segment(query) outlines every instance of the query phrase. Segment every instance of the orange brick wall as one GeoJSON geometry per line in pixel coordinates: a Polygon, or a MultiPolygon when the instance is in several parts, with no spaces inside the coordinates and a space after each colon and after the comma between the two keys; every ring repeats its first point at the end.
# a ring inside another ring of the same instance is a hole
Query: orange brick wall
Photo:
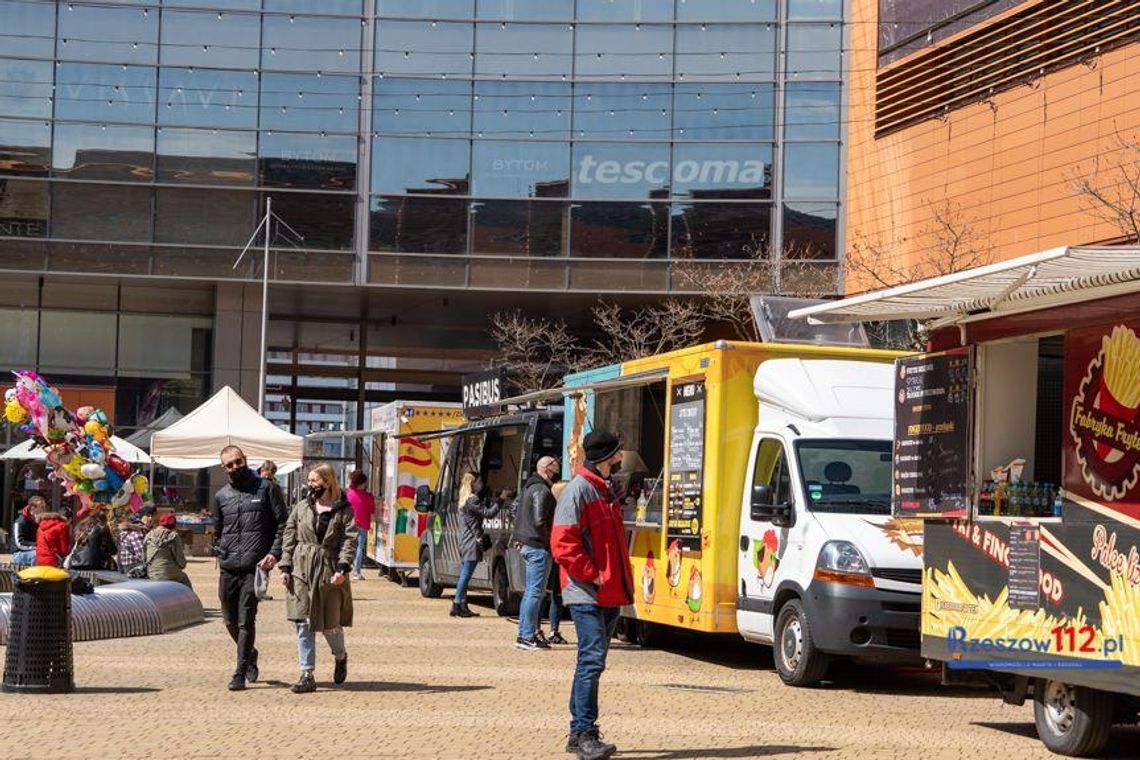
{"type": "MultiPolygon", "coordinates": [[[[1022,86],[993,95],[992,104],[976,103],[950,112],[943,120],[933,119],[880,138],[874,138],[877,0],[853,0],[850,49],[847,204],[847,249],[861,237],[886,247],[897,264],[914,271],[915,263],[929,256],[931,207],[949,202],[961,219],[970,219],[982,240],[992,246],[996,261],[1062,245],[1100,242],[1120,237],[1119,229],[1096,218],[1071,188],[1074,173],[1090,170],[1097,155],[1114,152],[1117,131],[1126,136],[1140,136],[1140,44],[1133,44],[1098,56],[1094,67],[1075,65],[1040,78],[1034,87],[1022,86]]],[[[845,285],[849,294],[876,287],[853,272],[845,285]]]]}

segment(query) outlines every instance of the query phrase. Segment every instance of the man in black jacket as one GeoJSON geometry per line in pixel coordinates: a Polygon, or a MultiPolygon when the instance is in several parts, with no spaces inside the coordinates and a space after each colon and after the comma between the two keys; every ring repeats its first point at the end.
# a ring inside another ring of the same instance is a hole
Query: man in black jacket
{"type": "Polygon", "coordinates": [[[259,478],[248,466],[245,455],[239,447],[230,444],[220,452],[221,463],[231,481],[216,493],[214,509],[215,551],[220,560],[219,595],[225,624],[237,647],[237,667],[228,687],[232,691],[245,689],[246,680],[256,681],[259,675],[257,651],[255,647],[255,621],[259,599],[254,587],[257,567],[269,572],[281,557],[283,533],[288,514],[281,492],[270,480],[259,478]]]}
{"type": "Polygon", "coordinates": [[[546,456],[538,460],[535,472],[525,483],[514,518],[513,540],[524,561],[526,588],[521,602],[516,647],[528,651],[551,648],[549,643],[539,635],[538,628],[540,607],[550,570],[550,538],[556,501],[551,491],[551,486],[561,469],[557,459],[546,456]]]}

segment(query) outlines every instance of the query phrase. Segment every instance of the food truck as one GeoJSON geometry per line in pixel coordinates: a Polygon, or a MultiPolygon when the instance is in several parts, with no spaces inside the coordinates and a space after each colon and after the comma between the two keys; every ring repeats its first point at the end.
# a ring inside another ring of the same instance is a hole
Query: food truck
{"type": "Polygon", "coordinates": [[[1052,751],[1068,756],[1093,756],[1105,747],[1113,723],[1137,721],[1140,699],[1140,247],[1063,247],[975,269],[794,311],[792,317],[817,322],[836,320],[920,320],[928,329],[929,353],[901,359],[896,364],[893,511],[898,519],[923,519],[925,544],[922,601],[922,654],[941,663],[947,682],[979,675],[999,688],[1005,700],[1016,705],[1032,698],[1038,735],[1052,751]]]}
{"type": "Polygon", "coordinates": [[[436,484],[445,450],[445,439],[425,439],[422,435],[460,426],[465,420],[460,404],[410,401],[394,401],[373,409],[371,415],[372,465],[369,480],[376,498],[376,504],[368,553],[380,566],[382,572],[394,581],[404,582],[410,572],[418,568],[419,539],[427,526],[427,518],[414,510],[415,493],[418,486],[436,484]]]}
{"type": "Polygon", "coordinates": [[[614,479],[624,501],[634,581],[634,604],[622,609],[621,634],[646,646],[671,627],[709,633],[737,633],[747,640],[775,647],[777,671],[788,685],[811,685],[821,680],[835,655],[869,661],[918,662],[918,618],[922,545],[920,524],[890,518],[893,363],[898,353],[845,346],[721,341],[568,376],[565,380],[565,476],[582,462],[581,438],[593,428],[616,431],[623,446],[623,465],[614,479]]]}

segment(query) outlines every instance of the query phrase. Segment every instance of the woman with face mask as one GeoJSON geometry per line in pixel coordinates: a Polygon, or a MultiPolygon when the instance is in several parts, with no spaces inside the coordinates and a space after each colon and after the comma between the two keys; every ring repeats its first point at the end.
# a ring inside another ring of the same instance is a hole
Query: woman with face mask
{"type": "Polygon", "coordinates": [[[338,478],[330,465],[322,463],[309,471],[307,496],[292,507],[284,532],[281,559],[282,581],[287,591],[287,618],[295,624],[298,642],[300,678],[290,689],[296,694],[315,692],[315,633],[320,630],[334,655],[334,682],[339,685],[347,679],[347,653],[345,647],[344,628],[351,626],[353,614],[351,587],[348,576],[355,555],[358,536],[353,510],[341,491],[338,478]]]}
{"type": "Polygon", "coordinates": [[[501,502],[490,500],[485,501],[482,497],[483,485],[474,472],[466,472],[461,477],[459,493],[459,513],[461,521],[461,531],[459,543],[461,566],[454,599],[449,615],[455,617],[474,617],[479,615],[471,611],[467,604],[467,589],[475,568],[482,557],[486,542],[482,520],[496,516],[501,508],[501,502]]]}

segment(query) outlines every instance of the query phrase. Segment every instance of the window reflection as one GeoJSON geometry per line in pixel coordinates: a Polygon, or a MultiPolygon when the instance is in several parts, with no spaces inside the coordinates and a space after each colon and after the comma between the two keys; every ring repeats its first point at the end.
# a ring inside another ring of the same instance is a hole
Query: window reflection
{"type": "Polygon", "coordinates": [[[50,164],[51,127],[49,123],[36,121],[4,120],[0,119],[0,174],[23,176],[47,176],[50,164]]]}
{"type": "Polygon", "coordinates": [[[577,19],[584,21],[630,21],[634,22],[669,21],[673,19],[674,0],[578,0],[576,11],[577,19]]]}
{"type": "Polygon", "coordinates": [[[162,68],[159,74],[159,97],[158,120],[160,124],[230,128],[255,128],[257,124],[257,74],[251,72],[188,68],[162,68]]]}
{"type": "Polygon", "coordinates": [[[258,10],[261,6],[261,0],[162,0],[163,6],[182,6],[219,8],[236,10],[243,9],[258,10]]]}
{"type": "Polygon", "coordinates": [[[668,205],[662,203],[595,202],[571,205],[571,256],[597,258],[665,258],[668,247],[668,205]]]}
{"type": "Polygon", "coordinates": [[[61,63],[57,68],[56,91],[56,118],[92,121],[152,124],[155,117],[155,105],[156,69],[151,67],[74,63],[61,63]]]}
{"type": "Polygon", "coordinates": [[[276,130],[346,132],[353,133],[357,130],[360,86],[358,77],[308,74],[268,74],[262,75],[260,128],[276,130]]]}
{"type": "Polygon", "coordinates": [[[542,0],[538,3],[534,0],[477,0],[477,17],[483,19],[530,20],[572,20],[574,16],[574,0],[542,0]]]}
{"type": "Polygon", "coordinates": [[[263,186],[339,190],[355,189],[356,177],[356,136],[324,136],[277,132],[261,134],[259,149],[259,169],[260,181],[263,186]]]}
{"type": "Polygon", "coordinates": [[[105,185],[80,183],[53,183],[51,224],[52,238],[134,242],[149,242],[151,238],[151,214],[152,190],[146,187],[117,186],[111,193],[105,185]]]}
{"type": "MultiPolygon", "coordinates": [[[[298,245],[303,248],[339,250],[352,248],[354,235],[354,197],[348,195],[292,193],[284,192],[272,195],[272,211],[304,238],[298,245]]],[[[283,232],[281,246],[288,246],[283,238],[292,237],[283,232]]],[[[264,201],[257,212],[264,215],[264,201]]]]}
{"type": "Polygon", "coordinates": [[[473,25],[469,23],[459,23],[428,21],[397,21],[381,20],[377,22],[376,37],[375,69],[386,76],[408,74],[433,74],[470,75],[472,68],[473,25]]]}
{"type": "Polygon", "coordinates": [[[829,18],[840,19],[842,15],[842,0],[788,0],[788,15],[789,19],[813,18],[829,18]]]}
{"type": "Polygon", "coordinates": [[[376,14],[403,17],[442,18],[472,18],[474,14],[475,0],[376,0],[376,14]]]}
{"type": "Polygon", "coordinates": [[[784,170],[784,197],[790,199],[812,198],[833,199],[838,197],[839,146],[834,143],[786,143],[785,147],[784,170]]]}
{"type": "Polygon", "coordinates": [[[479,81],[475,83],[474,130],[477,136],[500,137],[532,137],[556,139],[568,137],[571,117],[571,87],[568,83],[511,81],[507,82],[479,81]]]}
{"type": "Polygon", "coordinates": [[[569,220],[569,204],[556,202],[493,200],[471,203],[472,225],[472,253],[548,257],[560,256],[568,244],[569,220]]]}
{"type": "Polygon", "coordinates": [[[467,194],[470,186],[470,143],[466,140],[415,138],[378,138],[373,141],[372,172],[372,192],[388,194],[418,193],[433,194],[467,194]]]}
{"type": "Polygon", "coordinates": [[[256,225],[254,218],[256,193],[236,191],[158,188],[156,194],[155,242],[167,243],[241,246],[248,240],[256,225]],[[208,218],[209,224],[203,223],[208,218]]]}
{"type": "Polygon", "coordinates": [[[584,24],[577,28],[575,43],[575,78],[618,81],[626,78],[648,80],[671,80],[673,72],[673,30],[671,25],[600,25],[584,24]]]}
{"type": "Polygon", "coordinates": [[[268,11],[293,11],[309,13],[341,14],[350,15],[361,15],[363,8],[362,0],[264,0],[264,9],[268,11]]]}
{"type": "Polygon", "coordinates": [[[837,82],[788,82],[786,93],[785,136],[790,139],[839,139],[841,115],[840,106],[841,84],[837,82]]]}
{"type": "Polygon", "coordinates": [[[786,65],[788,78],[809,79],[838,79],[841,73],[841,52],[842,26],[836,22],[831,24],[792,24],[788,26],[787,33],[788,51],[786,65]]]}
{"type": "Polygon", "coordinates": [[[157,58],[158,12],[143,8],[87,6],[75,4],[59,6],[57,56],[69,60],[126,63],[154,64],[157,58]]]}
{"type": "Polygon", "coordinates": [[[575,197],[614,198],[644,198],[663,195],[667,190],[671,179],[669,145],[654,143],[587,143],[575,143],[573,151],[573,181],[575,197]]]}
{"type": "Polygon", "coordinates": [[[234,132],[214,130],[160,128],[157,137],[158,180],[164,182],[180,182],[200,184],[251,185],[255,182],[256,166],[257,135],[253,132],[234,132]]]}
{"type": "Polygon", "coordinates": [[[49,183],[0,177],[0,237],[46,237],[47,231],[49,183]]]}
{"type": "Polygon", "coordinates": [[[796,204],[790,203],[784,205],[783,217],[784,253],[786,258],[835,260],[836,256],[836,237],[838,208],[836,204],[796,204]]]}
{"type": "Polygon", "coordinates": [[[350,18],[325,18],[306,16],[265,16],[263,20],[261,64],[263,69],[276,70],[359,72],[360,68],[360,50],[362,46],[362,26],[358,20],[350,18]]]}
{"type": "Polygon", "coordinates": [[[548,142],[522,142],[498,140],[475,140],[472,160],[473,194],[485,196],[530,197],[567,197],[569,188],[569,168],[570,152],[568,143],[548,142]]]}
{"type": "Polygon", "coordinates": [[[722,21],[745,20],[774,20],[776,16],[775,0],[677,0],[676,14],[679,21],[722,21]]]}
{"type": "Polygon", "coordinates": [[[373,83],[373,131],[379,133],[414,134],[469,135],[471,128],[471,82],[456,80],[394,79],[386,77],[373,83]]]}
{"type": "Polygon", "coordinates": [[[691,203],[672,205],[672,257],[676,259],[748,259],[766,256],[770,238],[771,208],[769,204],[755,204],[691,203]]]}
{"type": "Polygon", "coordinates": [[[760,81],[773,79],[775,71],[775,45],[776,33],[774,25],[679,25],[676,32],[677,78],[684,81],[760,81]]]}
{"type": "Polygon", "coordinates": [[[570,76],[572,65],[573,32],[570,24],[553,25],[508,23],[479,23],[476,30],[475,74],[481,76],[512,77],[525,79],[556,78],[561,79],[570,76]]]}
{"type": "Polygon", "coordinates": [[[459,254],[466,251],[468,209],[466,201],[458,199],[411,197],[396,198],[373,197],[371,205],[369,250],[387,252],[459,254]]]}
{"type": "Polygon", "coordinates": [[[624,137],[646,139],[666,139],[670,129],[670,113],[673,107],[673,96],[669,85],[650,83],[586,83],[575,86],[573,125],[574,136],[580,138],[620,139],[624,137]]]}
{"type": "Polygon", "coordinates": [[[25,0],[0,0],[0,19],[4,20],[4,40],[3,47],[5,55],[53,58],[55,44],[56,10],[55,3],[30,3],[25,0]]]}
{"type": "Polygon", "coordinates": [[[260,18],[255,14],[175,11],[166,10],[162,13],[160,62],[165,65],[188,66],[224,66],[236,68],[256,68],[258,64],[258,51],[256,45],[260,32],[260,18]]]}
{"type": "Polygon", "coordinates": [[[720,139],[743,139],[770,140],[774,138],[775,107],[774,84],[764,83],[732,84],[721,83],[675,84],[674,138],[679,140],[720,139]]]}
{"type": "Polygon", "coordinates": [[[114,126],[56,123],[53,144],[53,175],[81,179],[96,179],[126,181],[150,181],[153,177],[154,149],[154,131],[152,127],[114,126]]]}
{"type": "Polygon", "coordinates": [[[52,113],[52,100],[53,64],[49,61],[39,61],[8,59],[0,59],[0,115],[45,118],[50,118],[52,113]]]}
{"type": "Polygon", "coordinates": [[[744,143],[676,144],[673,157],[673,195],[696,198],[749,198],[753,199],[770,198],[772,179],[772,146],[768,144],[744,143]]]}

